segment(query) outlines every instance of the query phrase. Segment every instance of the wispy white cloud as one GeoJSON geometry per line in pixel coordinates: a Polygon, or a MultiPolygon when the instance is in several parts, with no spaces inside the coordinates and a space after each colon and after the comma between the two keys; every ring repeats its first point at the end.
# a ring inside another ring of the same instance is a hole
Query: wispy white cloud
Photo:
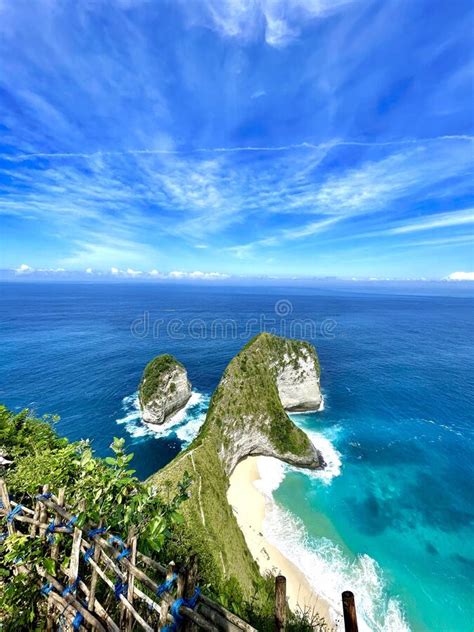
{"type": "Polygon", "coordinates": [[[224,37],[253,41],[257,39],[263,39],[268,45],[276,47],[284,47],[298,36],[302,27],[307,23],[317,18],[321,18],[336,12],[346,5],[357,0],[208,0],[204,3],[193,3],[181,1],[189,21],[193,24],[202,24],[214,30],[224,37]]]}
{"type": "MultiPolygon", "coordinates": [[[[181,149],[177,148],[171,149],[150,148],[115,150],[98,150],[90,152],[58,152],[9,153],[0,155],[2,159],[12,162],[24,161],[33,158],[47,158],[56,159],[79,158],[87,160],[91,159],[99,161],[104,158],[110,158],[128,156],[189,156],[195,154],[215,154],[258,152],[280,153],[292,150],[321,150],[328,151],[342,147],[379,148],[384,148],[423,145],[445,141],[464,141],[468,143],[474,143],[474,135],[448,135],[420,138],[404,138],[387,141],[365,141],[349,139],[336,139],[320,143],[306,141],[284,145],[258,145],[217,147],[200,147],[181,149]]],[[[257,96],[261,96],[265,93],[257,93],[257,96]]],[[[251,98],[258,98],[253,94],[251,98]]]]}
{"type": "Polygon", "coordinates": [[[404,234],[435,229],[472,224],[474,223],[474,208],[469,208],[458,211],[453,211],[449,213],[442,213],[425,216],[421,219],[403,224],[383,231],[384,234],[391,235],[404,234]]]}
{"type": "MultiPolygon", "coordinates": [[[[384,241],[402,241],[423,228],[401,229],[424,221],[421,216],[440,208],[456,210],[471,204],[472,118],[466,106],[470,83],[464,55],[468,36],[454,9],[442,8],[428,40],[419,26],[417,2],[401,14],[396,0],[387,0],[382,5],[364,0],[236,0],[182,1],[162,12],[158,3],[123,1],[82,3],[18,2],[3,3],[0,24],[2,146],[0,150],[0,219],[13,243],[5,259],[11,267],[24,260],[38,268],[53,251],[52,265],[80,269],[128,271],[165,270],[221,270],[221,258],[232,254],[233,271],[244,269],[251,256],[256,266],[293,267],[295,250],[333,259],[332,243],[392,229],[384,241]]],[[[446,223],[429,229],[439,231],[438,240],[455,238],[469,223],[446,223]]],[[[464,259],[448,269],[466,269],[464,259]]]]}

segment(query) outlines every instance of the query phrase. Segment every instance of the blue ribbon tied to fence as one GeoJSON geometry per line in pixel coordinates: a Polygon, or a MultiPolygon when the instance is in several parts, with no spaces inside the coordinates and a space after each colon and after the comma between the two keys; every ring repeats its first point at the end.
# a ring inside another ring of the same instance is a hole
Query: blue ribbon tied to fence
{"type": "Polygon", "coordinates": [[[184,618],[179,611],[182,605],[193,610],[196,606],[200,596],[201,592],[200,588],[198,586],[191,598],[179,598],[174,601],[170,609],[170,614],[173,616],[174,622],[173,624],[165,627],[163,632],[176,632],[179,628],[183,622],[184,618]]]}
{"type": "Polygon", "coordinates": [[[173,573],[172,577],[171,577],[157,587],[156,592],[157,596],[160,597],[165,593],[170,591],[172,588],[177,579],[177,575],[173,573]]]}
{"type": "Polygon", "coordinates": [[[62,596],[64,597],[67,595],[76,591],[79,583],[80,577],[79,579],[79,575],[73,582],[73,583],[66,587],[62,592],[62,596]]]}
{"type": "Polygon", "coordinates": [[[79,630],[84,619],[83,615],[78,611],[75,616],[74,620],[72,622],[72,626],[73,630],[79,630]]]}
{"type": "Polygon", "coordinates": [[[94,554],[95,550],[95,547],[96,546],[92,545],[88,548],[87,548],[83,555],[85,562],[89,563],[91,558],[94,554]]]}
{"type": "Polygon", "coordinates": [[[101,535],[107,532],[107,527],[98,527],[88,531],[87,536],[90,539],[92,539],[98,535],[101,535]]]}
{"type": "Polygon", "coordinates": [[[50,583],[46,583],[48,584],[43,585],[41,589],[41,593],[46,596],[47,595],[53,590],[53,585],[50,583]]]}
{"type": "Polygon", "coordinates": [[[114,594],[116,599],[119,600],[121,595],[125,595],[128,589],[128,584],[122,582],[121,579],[117,579],[115,583],[114,590],[114,594]]]}
{"type": "Polygon", "coordinates": [[[7,518],[7,522],[11,524],[14,520],[16,515],[20,514],[23,510],[23,506],[19,504],[16,507],[8,513],[6,517],[7,518]]]}
{"type": "Polygon", "coordinates": [[[126,557],[130,554],[130,550],[126,547],[126,545],[122,539],[119,536],[111,535],[108,541],[109,544],[113,546],[114,544],[118,545],[122,549],[120,553],[117,555],[116,560],[120,560],[126,557]]]}
{"type": "Polygon", "coordinates": [[[52,497],[52,493],[50,492],[45,492],[41,494],[37,494],[36,499],[41,501],[44,500],[48,500],[52,497]]]}

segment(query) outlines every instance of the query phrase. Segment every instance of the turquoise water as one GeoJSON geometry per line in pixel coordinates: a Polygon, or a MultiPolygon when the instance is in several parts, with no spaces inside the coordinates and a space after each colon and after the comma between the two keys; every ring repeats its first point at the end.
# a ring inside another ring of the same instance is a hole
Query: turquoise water
{"type": "Polygon", "coordinates": [[[149,285],[0,284],[2,314],[1,325],[0,401],[15,409],[29,406],[39,413],[54,412],[62,416],[57,430],[72,439],[90,438],[98,454],[106,454],[113,435],[124,436],[135,455],[135,466],[143,478],[164,465],[192,439],[203,420],[210,395],[231,358],[265,321],[278,334],[291,318],[312,319],[319,325],[308,337],[317,347],[321,362],[325,409],[320,413],[295,416],[295,421],[310,432],[329,464],[326,474],[312,475],[268,464],[264,476],[277,501],[264,526],[268,536],[301,567],[313,584],[338,609],[341,590],[353,589],[363,630],[468,632],[474,630],[474,617],[469,590],[474,577],[473,533],[473,423],[474,349],[472,327],[474,300],[457,286],[397,287],[377,287],[355,292],[346,287],[310,289],[272,288],[172,287],[149,285]],[[195,392],[185,415],[157,433],[142,425],[136,410],[136,389],[144,366],[156,353],[173,352],[187,367],[195,392]],[[150,322],[164,321],[158,335],[130,327],[147,312],[150,322]],[[235,320],[235,329],[223,334],[208,326],[218,319],[235,320]],[[172,320],[182,322],[179,334],[165,325],[172,320]],[[274,306],[283,299],[288,302],[284,317],[274,306]],[[205,325],[199,336],[191,326],[197,320],[205,325]],[[336,325],[328,329],[320,326],[327,318],[336,325]]]}

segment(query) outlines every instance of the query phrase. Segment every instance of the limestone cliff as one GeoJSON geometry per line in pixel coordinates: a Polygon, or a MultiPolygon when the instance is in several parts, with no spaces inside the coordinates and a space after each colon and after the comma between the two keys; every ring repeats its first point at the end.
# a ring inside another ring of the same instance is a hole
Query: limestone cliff
{"type": "Polygon", "coordinates": [[[315,469],[325,467],[324,461],[305,433],[294,424],[285,412],[285,406],[292,409],[316,409],[321,401],[319,382],[319,364],[315,350],[309,343],[281,338],[267,334],[260,334],[247,344],[228,366],[212,398],[205,422],[196,438],[186,451],[177,456],[169,465],[152,477],[152,482],[167,489],[170,482],[176,485],[187,471],[192,477],[191,496],[184,504],[186,539],[191,550],[199,552],[201,566],[205,571],[206,580],[218,586],[237,579],[240,590],[249,597],[261,579],[257,566],[251,556],[226,497],[230,475],[239,461],[250,455],[272,456],[298,466],[315,469]]]}
{"type": "Polygon", "coordinates": [[[239,461],[249,455],[259,455],[272,456],[295,465],[314,469],[323,466],[321,457],[303,431],[297,428],[285,412],[285,408],[292,410],[305,410],[318,408],[321,402],[319,383],[319,364],[314,348],[307,343],[278,337],[267,334],[262,334],[251,341],[228,366],[213,397],[205,425],[220,427],[219,455],[227,476],[231,473],[239,461]]]}
{"type": "Polygon", "coordinates": [[[155,357],[145,368],[139,390],[139,400],[142,418],[146,423],[162,424],[171,416],[183,408],[191,397],[191,384],[188,379],[186,370],[182,364],[171,355],[166,354],[155,357]]]}

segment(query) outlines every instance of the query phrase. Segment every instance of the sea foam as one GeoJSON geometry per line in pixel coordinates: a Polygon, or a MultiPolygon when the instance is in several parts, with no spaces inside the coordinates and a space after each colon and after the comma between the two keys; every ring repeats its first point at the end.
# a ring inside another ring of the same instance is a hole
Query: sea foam
{"type": "Polygon", "coordinates": [[[343,630],[341,602],[341,593],[349,588],[356,596],[360,632],[409,632],[409,627],[404,618],[400,604],[396,599],[387,597],[381,570],[375,561],[367,555],[361,555],[352,559],[328,538],[309,538],[302,522],[289,512],[273,502],[267,502],[263,531],[268,541],[278,548],[283,555],[293,562],[305,576],[314,589],[330,606],[332,622],[336,630],[343,630]]]}
{"type": "MultiPolygon", "coordinates": [[[[396,599],[387,596],[382,571],[374,559],[367,555],[351,557],[327,537],[315,538],[309,536],[302,521],[274,501],[273,494],[283,481],[287,473],[297,469],[271,457],[259,457],[257,463],[260,476],[260,480],[255,481],[255,485],[264,495],[267,501],[263,530],[265,537],[299,568],[317,593],[329,603],[333,626],[338,631],[343,630],[343,623],[341,603],[341,593],[345,590],[349,589],[355,592],[359,623],[359,631],[364,632],[409,632],[410,629],[404,617],[401,605],[396,599]]],[[[321,453],[326,463],[326,469],[316,471],[298,470],[317,482],[326,486],[331,484],[335,477],[340,476],[342,469],[341,455],[329,438],[320,432],[305,429],[312,442],[321,453]]]]}
{"type": "Polygon", "coordinates": [[[183,447],[187,447],[197,435],[201,426],[204,423],[210,397],[206,394],[193,390],[191,397],[185,407],[178,412],[161,425],[145,423],[141,418],[138,396],[137,392],[122,399],[122,409],[125,414],[115,421],[119,424],[124,424],[127,431],[132,437],[137,439],[145,437],[176,437],[183,442],[183,447]]]}

